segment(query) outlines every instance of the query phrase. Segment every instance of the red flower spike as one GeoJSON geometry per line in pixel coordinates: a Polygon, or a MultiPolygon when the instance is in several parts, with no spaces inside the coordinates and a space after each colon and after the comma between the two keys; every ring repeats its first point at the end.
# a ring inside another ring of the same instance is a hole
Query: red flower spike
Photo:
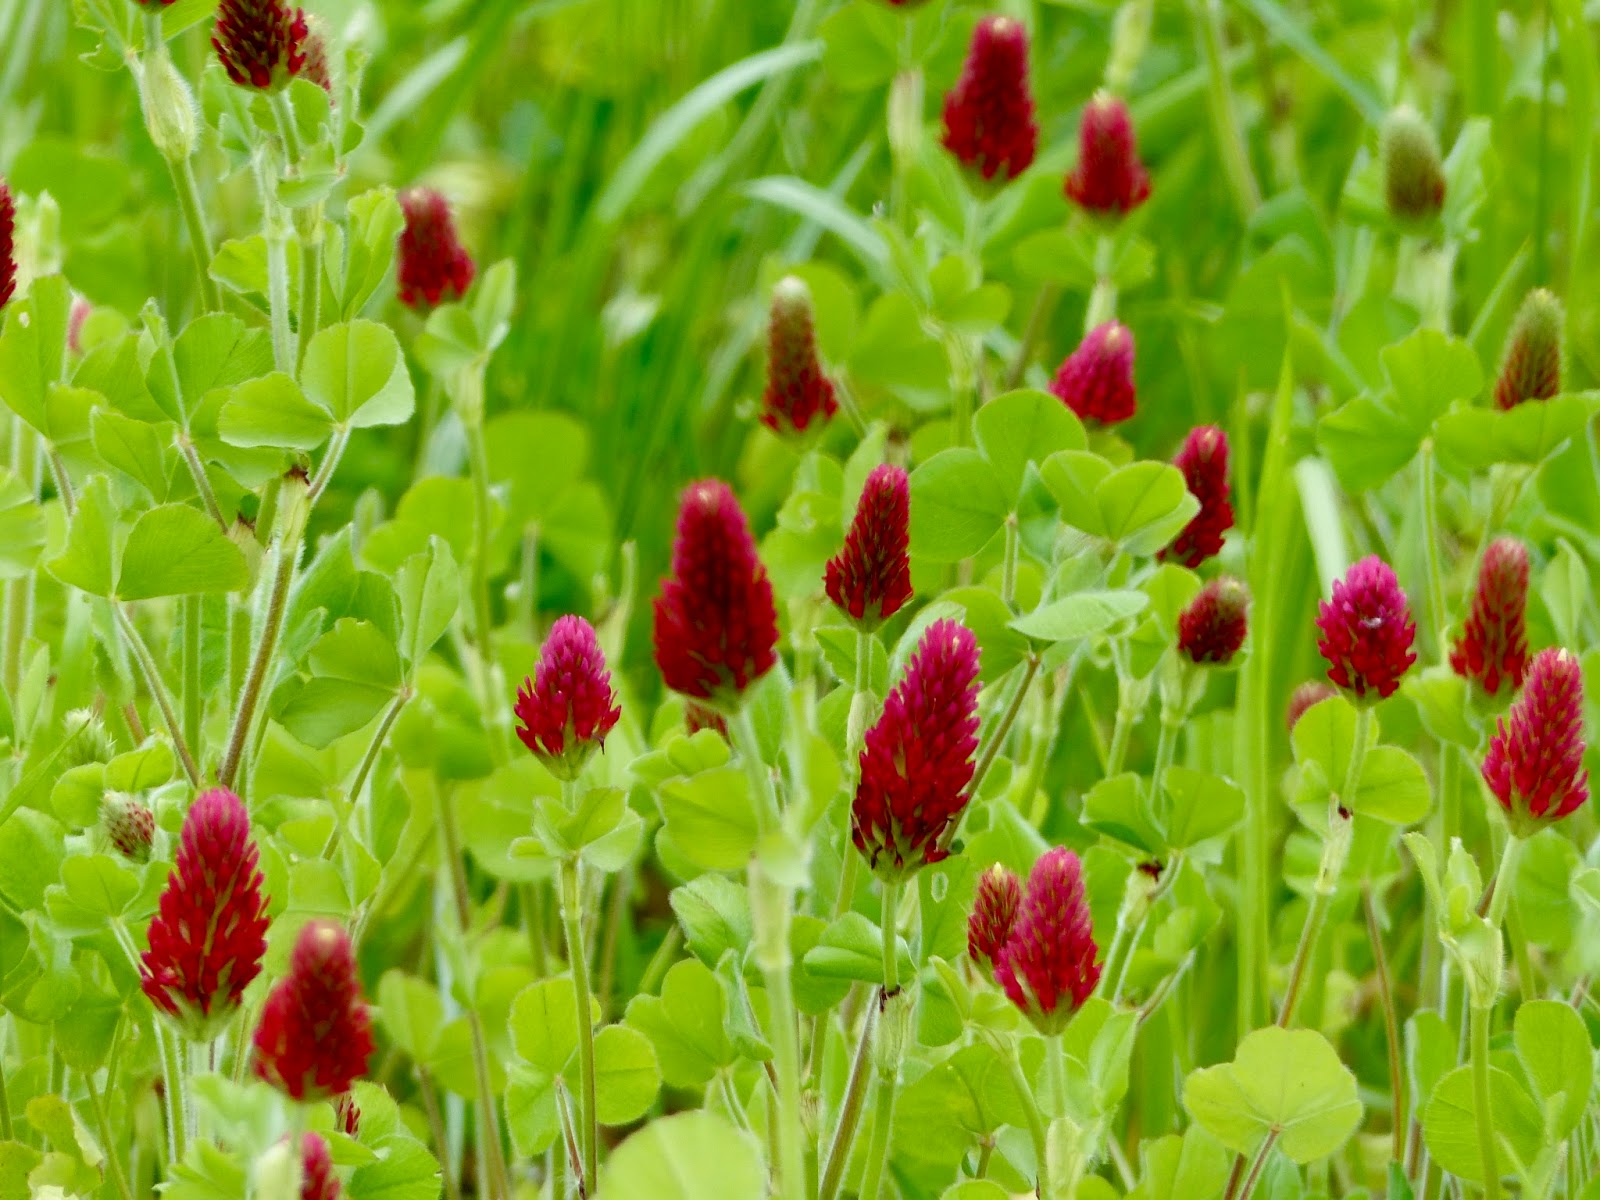
{"type": "Polygon", "coordinates": [[[1320,603],[1317,624],[1320,634],[1318,648],[1329,665],[1328,679],[1360,701],[1375,692],[1377,698],[1388,698],[1417,658],[1413,645],[1416,629],[1405,597],[1391,568],[1375,555],[1355,563],[1341,580],[1334,581],[1331,599],[1320,603]]]}
{"type": "Polygon", "coordinates": [[[1320,679],[1301,683],[1291,694],[1286,711],[1286,727],[1291,733],[1301,717],[1312,707],[1321,701],[1337,694],[1336,688],[1320,679]]]}
{"type": "Polygon", "coordinates": [[[306,68],[305,42],[309,33],[303,10],[279,0],[220,0],[211,44],[229,77],[236,85],[261,90],[279,90],[306,68]]]}
{"type": "Polygon", "coordinates": [[[862,629],[869,632],[900,610],[912,595],[909,558],[909,488],[907,472],[897,466],[882,463],[868,477],[842,550],[825,565],[825,590],[830,601],[862,629]]]}
{"type": "Polygon", "coordinates": [[[1552,292],[1540,287],[1529,293],[1520,307],[1509,335],[1494,393],[1495,404],[1500,410],[1509,410],[1531,400],[1548,400],[1561,392],[1563,367],[1562,334],[1565,319],[1562,303],[1552,292]]]}
{"type": "Polygon", "coordinates": [[[776,664],[778,634],[771,582],[761,562],[745,516],[731,490],[721,480],[709,479],[693,483],[683,493],[670,569],[654,602],[653,655],[668,688],[724,710],[734,708],[743,692],[776,664]]]}
{"type": "Polygon", "coordinates": [[[943,107],[944,135],[941,142],[964,164],[977,170],[987,181],[1002,173],[1006,179],[1015,178],[1033,162],[1038,135],[1028,77],[1028,36],[1022,25],[1010,17],[990,16],[976,26],[960,79],[945,99],[943,107]]]}
{"type": "Polygon", "coordinates": [[[1015,922],[995,964],[995,978],[1012,1002],[1046,1035],[1061,1033],[1081,1005],[1093,994],[1101,973],[1079,858],[1072,850],[1059,846],[1044,853],[1030,873],[1015,922]]]}
{"type": "Polygon", "coordinates": [[[817,352],[811,294],[803,280],[788,275],[775,288],[770,309],[768,382],[763,398],[762,424],[782,435],[803,433],[815,419],[822,425],[839,411],[834,386],[825,374],[817,352]]]}
{"type": "Polygon", "coordinates": [[[556,620],[540,654],[534,681],[525,680],[518,692],[514,712],[519,724],[516,733],[528,748],[558,779],[575,780],[594,750],[603,749],[604,739],[621,717],[605,660],[592,625],[581,616],[567,615],[556,620]]]}
{"type": "Polygon", "coordinates": [[[432,189],[414,188],[401,193],[399,199],[405,219],[405,226],[398,240],[397,291],[400,302],[417,311],[431,309],[446,300],[460,299],[470,287],[475,277],[475,262],[459,240],[448,201],[443,195],[432,189]]]}
{"type": "Polygon", "coordinates": [[[253,1041],[256,1073],[295,1100],[325,1100],[349,1091],[354,1082],[364,1076],[374,1047],[367,1004],[362,996],[349,935],[337,922],[313,920],[302,928],[291,953],[288,971],[267,997],[253,1041]]]}
{"type": "Polygon", "coordinates": [[[1103,216],[1123,216],[1144,203],[1151,191],[1149,175],[1138,156],[1135,136],[1127,107],[1121,99],[1103,91],[1096,94],[1085,108],[1080,126],[1078,162],[1066,179],[1064,190],[1068,199],[1090,213],[1103,216]]]}
{"type": "Polygon", "coordinates": [[[260,972],[268,923],[257,848],[249,835],[249,818],[243,802],[230,790],[219,788],[202,793],[191,806],[183,824],[174,867],[160,897],[158,911],[148,931],[149,949],[141,956],[141,988],[157,1009],[176,1022],[192,1041],[207,1042],[214,1038],[238,1009],[243,992],[260,972]]]}
{"type": "Polygon", "coordinates": [[[112,792],[105,795],[100,808],[101,821],[112,844],[125,858],[140,863],[148,862],[156,824],[154,815],[150,808],[130,794],[112,792]]]}
{"type": "Polygon", "coordinates": [[[1133,374],[1135,348],[1133,336],[1126,327],[1113,320],[1095,327],[1062,363],[1049,389],[1081,419],[1109,426],[1130,419],[1136,413],[1137,399],[1133,374]]]}
{"type": "Polygon", "coordinates": [[[900,682],[892,689],[877,722],[866,734],[860,757],[860,780],[852,807],[852,840],[877,875],[888,882],[905,878],[925,864],[938,862],[949,855],[938,843],[947,826],[957,819],[969,800],[965,789],[973,777],[980,722],[977,713],[979,651],[974,634],[953,619],[930,624],[919,642],[900,682]]]}
{"type": "Polygon", "coordinates": [[[1583,769],[1584,735],[1582,668],[1577,657],[1563,648],[1549,648],[1536,655],[1528,671],[1524,689],[1512,705],[1508,716],[1499,720],[1482,768],[1482,775],[1505,812],[1514,834],[1529,837],[1541,826],[1570,815],[1588,799],[1587,772],[1583,769]]]}
{"type": "Polygon", "coordinates": [[[1249,594],[1244,584],[1234,578],[1223,576],[1208,581],[1192,601],[1180,614],[1178,622],[1178,648],[1196,665],[1227,665],[1241,649],[1246,637],[1249,594]]]}
{"type": "Polygon", "coordinates": [[[1191,430],[1173,461],[1183,474],[1187,488],[1200,504],[1199,512],[1158,556],[1161,560],[1173,559],[1191,570],[1219,553],[1224,543],[1224,535],[1235,523],[1228,476],[1229,444],[1224,430],[1214,426],[1202,426],[1191,430]]]}
{"type": "Polygon", "coordinates": [[[967,943],[969,956],[983,969],[990,971],[1011,934],[1022,898],[1021,882],[1015,874],[1002,864],[996,863],[978,879],[972,911],[969,917],[967,943]]]}
{"type": "Polygon", "coordinates": [[[1496,538],[1487,549],[1479,573],[1471,611],[1449,657],[1451,668],[1459,675],[1474,682],[1489,695],[1498,694],[1503,683],[1513,692],[1522,686],[1529,661],[1525,617],[1530,571],[1527,548],[1514,537],[1496,538]]]}
{"type": "Polygon", "coordinates": [[[334,1169],[330,1151],[327,1142],[316,1133],[307,1132],[302,1135],[302,1182],[300,1194],[301,1200],[340,1200],[344,1193],[334,1169]]]}
{"type": "Polygon", "coordinates": [[[16,212],[12,194],[4,179],[0,177],[0,309],[4,308],[16,291],[17,267],[15,244],[16,212]]]}
{"type": "Polygon", "coordinates": [[[351,1138],[355,1138],[359,1135],[361,1111],[356,1103],[352,1092],[346,1092],[339,1095],[335,1101],[336,1124],[339,1130],[351,1138]]]}

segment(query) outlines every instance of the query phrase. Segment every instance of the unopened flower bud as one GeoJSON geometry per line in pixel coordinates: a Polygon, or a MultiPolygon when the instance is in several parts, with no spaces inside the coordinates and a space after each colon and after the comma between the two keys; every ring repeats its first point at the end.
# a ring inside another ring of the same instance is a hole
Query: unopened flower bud
{"type": "Polygon", "coordinates": [[[100,811],[101,822],[112,845],[126,858],[134,862],[143,863],[149,859],[156,824],[154,815],[149,807],[130,794],[111,792],[102,799],[100,811]]]}
{"type": "Polygon", "coordinates": [[[1528,294],[1519,309],[1510,332],[1494,392],[1496,407],[1508,411],[1527,401],[1551,399],[1561,392],[1563,364],[1562,339],[1564,312],[1560,300],[1546,288],[1536,288],[1528,294]]]}
{"type": "Polygon", "coordinates": [[[1438,216],[1444,204],[1446,187],[1439,144],[1434,130],[1413,107],[1403,105],[1392,110],[1384,120],[1380,134],[1380,153],[1387,209],[1392,217],[1408,223],[1428,222],[1438,216]]]}
{"type": "Polygon", "coordinates": [[[1195,665],[1228,665],[1241,648],[1247,635],[1247,616],[1249,593],[1244,584],[1233,578],[1224,576],[1208,581],[1178,618],[1178,649],[1195,665]]]}
{"type": "Polygon", "coordinates": [[[1499,720],[1482,768],[1483,777],[1503,809],[1514,833],[1523,838],[1579,809],[1588,798],[1587,772],[1583,767],[1584,750],[1583,673],[1578,658],[1565,649],[1553,648],[1542,651],[1533,659],[1523,690],[1506,716],[1499,720]]]}
{"type": "Polygon", "coordinates": [[[996,863],[980,877],[976,887],[972,911],[969,917],[967,942],[969,957],[985,971],[991,971],[1012,931],[1022,896],[1021,882],[1015,874],[1002,864],[996,863]]]}
{"type": "Polygon", "coordinates": [[[881,464],[868,477],[842,550],[825,565],[825,590],[831,602],[863,630],[872,630],[900,610],[912,595],[909,556],[909,486],[907,473],[897,465],[881,464]]]}
{"type": "Polygon", "coordinates": [[[1079,858],[1072,850],[1060,846],[1044,853],[1030,873],[1013,928],[995,963],[996,979],[1013,1003],[1046,1035],[1060,1033],[1095,990],[1101,973],[1079,858]]]}
{"type": "Polygon", "coordinates": [[[821,427],[838,411],[835,389],[823,369],[816,347],[811,292],[802,279],[789,275],[777,283],[770,308],[768,382],[763,396],[761,422],[779,434],[802,434],[814,421],[821,427]]]}
{"type": "Polygon", "coordinates": [[[139,75],[141,101],[145,123],[152,142],[167,162],[180,163],[192,157],[197,143],[198,123],[194,99],[188,83],[175,66],[165,46],[157,46],[146,54],[139,75]]]}
{"type": "Polygon", "coordinates": [[[1470,613],[1449,657],[1452,669],[1460,676],[1473,681],[1489,695],[1497,694],[1503,685],[1513,692],[1522,686],[1528,661],[1525,613],[1529,583],[1529,562],[1527,548],[1513,536],[1495,539],[1486,550],[1470,613]]]}

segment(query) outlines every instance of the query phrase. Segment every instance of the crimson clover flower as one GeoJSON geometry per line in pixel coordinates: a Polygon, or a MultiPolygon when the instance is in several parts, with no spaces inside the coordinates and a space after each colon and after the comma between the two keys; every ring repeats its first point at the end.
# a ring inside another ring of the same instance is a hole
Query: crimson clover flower
{"type": "Polygon", "coordinates": [[[1078,162],[1065,181],[1065,193],[1068,199],[1090,213],[1103,216],[1121,216],[1131,212],[1148,198],[1151,186],[1148,172],[1139,158],[1130,115],[1124,101],[1102,90],[1086,106],[1080,123],[1078,162]]]}
{"type": "Polygon", "coordinates": [[[1530,292],[1520,306],[1509,334],[1494,392],[1495,405],[1501,410],[1509,410],[1531,400],[1548,400],[1561,392],[1563,366],[1562,335],[1565,315],[1560,300],[1548,289],[1538,288],[1530,292]]]}
{"type": "Polygon", "coordinates": [[[514,711],[519,723],[517,734],[530,751],[558,778],[575,780],[594,750],[603,748],[605,738],[621,717],[607,666],[593,627],[582,616],[566,615],[555,622],[541,652],[533,682],[526,679],[518,692],[514,711]]]}
{"type": "Polygon", "coordinates": [[[1125,326],[1113,320],[1102,324],[1089,331],[1080,344],[1062,363],[1049,389],[1081,419],[1109,426],[1129,419],[1136,413],[1137,400],[1133,374],[1135,348],[1132,334],[1125,326]]]}
{"type": "Polygon", "coordinates": [[[912,595],[909,556],[909,487],[907,473],[897,465],[881,464],[869,474],[842,549],[825,566],[825,589],[829,600],[863,630],[870,631],[899,611],[912,595]]]}
{"type": "Polygon", "coordinates": [[[1583,767],[1584,738],[1582,669],[1577,657],[1563,648],[1549,648],[1534,656],[1523,689],[1506,716],[1499,719],[1482,768],[1483,777],[1504,810],[1513,831],[1523,838],[1579,809],[1588,797],[1587,774],[1583,767]]]}
{"type": "Polygon", "coordinates": [[[436,189],[412,188],[399,195],[405,223],[397,247],[397,291],[400,302],[417,311],[426,311],[446,300],[459,299],[468,291],[475,277],[475,263],[458,238],[448,201],[436,189]]]}
{"type": "Polygon", "coordinates": [[[1320,603],[1317,625],[1321,635],[1317,646],[1329,665],[1328,679],[1360,701],[1375,692],[1377,698],[1388,698],[1417,658],[1413,647],[1415,627],[1406,598],[1391,567],[1374,555],[1356,562],[1341,580],[1334,581],[1331,598],[1320,603]]]}
{"type": "Polygon", "coordinates": [[[979,727],[977,709],[979,652],[975,636],[956,620],[940,620],[930,625],[922,636],[899,683],[891,691],[879,720],[867,731],[860,757],[860,779],[852,807],[852,841],[878,876],[888,882],[903,879],[923,865],[943,860],[949,853],[938,844],[948,825],[955,821],[969,800],[965,789],[973,777],[979,727]]]}
{"type": "Polygon", "coordinates": [[[1178,645],[1180,652],[1197,665],[1227,665],[1240,650],[1246,637],[1249,594],[1244,584],[1230,577],[1224,576],[1209,580],[1178,617],[1178,645]]]}
{"type": "Polygon", "coordinates": [[[192,1040],[211,1041],[238,1009],[243,992],[260,972],[268,923],[257,847],[249,835],[249,816],[239,796],[222,787],[203,793],[192,803],[182,826],[174,867],[163,890],[148,935],[149,949],[141,956],[140,987],[158,1010],[176,1022],[192,1040]]]}
{"type": "Polygon", "coordinates": [[[101,822],[112,845],[127,859],[139,863],[148,862],[156,824],[154,815],[150,808],[132,795],[114,792],[105,794],[100,807],[101,822]]]}
{"type": "Polygon", "coordinates": [[[1448,659],[1457,675],[1472,681],[1492,696],[1505,684],[1512,692],[1523,685],[1529,657],[1525,619],[1530,569],[1527,548],[1514,537],[1500,537],[1491,543],[1485,552],[1470,613],[1448,659]]]}
{"type": "Polygon", "coordinates": [[[221,0],[215,23],[212,44],[224,69],[235,84],[258,90],[279,90],[304,71],[306,60],[305,43],[309,32],[303,9],[280,0],[221,0]]]}
{"type": "Polygon", "coordinates": [[[763,396],[761,422],[779,434],[801,434],[814,422],[825,423],[839,411],[834,386],[823,370],[816,344],[811,294],[804,280],[788,275],[775,288],[770,309],[768,382],[763,396]]]}
{"type": "Polygon", "coordinates": [[[1200,505],[1200,509],[1169,546],[1159,553],[1162,560],[1172,559],[1192,570],[1219,553],[1224,543],[1224,535],[1235,523],[1228,476],[1229,444],[1225,432],[1216,426],[1202,426],[1191,430],[1173,461],[1183,474],[1187,489],[1200,505]]]}
{"type": "Polygon", "coordinates": [[[340,1200],[344,1193],[334,1169],[330,1151],[327,1143],[320,1135],[308,1131],[301,1136],[302,1168],[301,1200],[340,1200]]]}
{"type": "Polygon", "coordinates": [[[321,918],[302,927],[291,953],[288,971],[267,996],[253,1040],[256,1073],[295,1100],[325,1100],[346,1093],[365,1073],[374,1047],[368,1008],[362,994],[350,939],[342,925],[321,918]]]}
{"type": "Polygon", "coordinates": [[[5,180],[0,177],[0,310],[10,301],[16,291],[17,267],[15,240],[16,232],[16,211],[13,196],[5,180]]]}
{"type": "Polygon", "coordinates": [[[993,16],[984,18],[976,27],[960,78],[943,102],[943,144],[964,164],[977,170],[986,181],[1003,172],[1006,179],[1015,178],[1033,162],[1038,134],[1028,76],[1028,36],[1022,25],[1011,17],[993,16]]]}
{"type": "Polygon", "coordinates": [[[1030,872],[1013,927],[995,962],[995,978],[1006,994],[1043,1034],[1059,1034],[1095,989],[1101,973],[1079,858],[1071,849],[1057,846],[1043,854],[1030,872]]]}
{"type": "Polygon", "coordinates": [[[1022,899],[1022,887],[1017,875],[1003,864],[996,863],[980,877],[976,886],[972,912],[969,916],[967,942],[969,956],[983,969],[991,970],[1011,934],[1022,899]]]}

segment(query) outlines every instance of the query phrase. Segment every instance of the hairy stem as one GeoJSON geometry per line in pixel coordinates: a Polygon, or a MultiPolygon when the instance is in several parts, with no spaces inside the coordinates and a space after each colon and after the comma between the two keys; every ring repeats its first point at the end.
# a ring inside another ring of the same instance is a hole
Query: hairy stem
{"type": "Polygon", "coordinates": [[[819,1200],[835,1200],[857,1136],[869,1083],[873,1038],[878,1010],[876,1005],[868,1005],[833,1138],[830,1144],[819,1188],[819,1200]]]}
{"type": "Polygon", "coordinates": [[[1402,1058],[1404,1049],[1400,1040],[1398,1019],[1388,961],[1378,920],[1376,905],[1370,883],[1364,883],[1362,888],[1364,912],[1379,986],[1380,1000],[1383,1009],[1392,1101],[1392,1137],[1391,1156],[1394,1163],[1404,1162],[1407,1124],[1407,1109],[1402,1058]]]}
{"type": "Polygon", "coordinates": [[[582,896],[580,864],[574,856],[562,861],[560,870],[561,912],[578,1022],[577,1035],[580,1068],[579,1131],[584,1177],[592,1185],[597,1178],[598,1160],[598,1130],[596,1110],[596,1082],[592,1014],[587,955],[582,930],[582,896]]]}
{"type": "Polygon", "coordinates": [[[1490,1081],[1489,1038],[1492,1006],[1473,1003],[1470,1012],[1471,1067],[1473,1087],[1475,1122],[1484,1182],[1485,1200],[1500,1200],[1500,1171],[1496,1151],[1490,1081]]]}
{"type": "Polygon", "coordinates": [[[183,732],[182,724],[155,660],[133,622],[121,605],[113,602],[111,607],[120,629],[161,712],[180,762],[191,785],[196,787],[200,786],[200,773],[183,732]]]}

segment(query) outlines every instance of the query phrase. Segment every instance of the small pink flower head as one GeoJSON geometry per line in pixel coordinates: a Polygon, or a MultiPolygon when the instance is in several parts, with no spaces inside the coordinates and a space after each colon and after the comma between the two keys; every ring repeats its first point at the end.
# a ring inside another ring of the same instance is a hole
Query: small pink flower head
{"type": "Polygon", "coordinates": [[[852,841],[877,875],[888,881],[903,879],[925,864],[937,862],[949,856],[938,840],[969,802],[966,789],[973,775],[980,723],[977,712],[979,652],[975,636],[956,620],[943,620],[932,623],[923,634],[900,682],[891,690],[878,721],[867,731],[860,757],[860,779],[852,807],[852,841]]]}
{"type": "Polygon", "coordinates": [[[212,44],[224,69],[235,84],[258,90],[279,90],[305,70],[305,43],[309,33],[303,10],[282,0],[221,0],[217,13],[212,44]]]}
{"type": "Polygon", "coordinates": [[[1501,410],[1509,410],[1531,400],[1547,400],[1559,394],[1562,386],[1563,361],[1562,338],[1564,311],[1560,300],[1548,289],[1538,288],[1530,292],[1520,307],[1509,335],[1494,392],[1495,405],[1501,410]]]}
{"type": "Polygon", "coordinates": [[[335,1103],[336,1124],[339,1131],[354,1139],[359,1135],[361,1112],[355,1101],[353,1092],[344,1092],[337,1097],[335,1103]]]}
{"type": "Polygon", "coordinates": [[[566,615],[555,622],[541,652],[533,682],[526,679],[518,692],[514,713],[519,723],[517,734],[530,751],[559,779],[575,780],[594,750],[603,749],[604,739],[621,717],[610,675],[593,627],[582,616],[566,615]]]}
{"type": "Polygon", "coordinates": [[[1500,803],[1515,835],[1525,837],[1578,809],[1588,797],[1587,774],[1583,767],[1584,737],[1582,670],[1578,658],[1563,648],[1549,648],[1534,656],[1523,691],[1512,705],[1508,717],[1500,718],[1482,768],[1483,777],[1500,803]]]}
{"type": "Polygon", "coordinates": [[[960,79],[946,97],[943,105],[944,145],[964,164],[977,170],[986,181],[1003,172],[1005,179],[1015,178],[1033,162],[1038,135],[1028,77],[1028,36],[1022,25],[1011,17],[989,16],[977,24],[960,79]]]}
{"type": "Polygon", "coordinates": [[[1078,162],[1065,181],[1065,192],[1068,199],[1090,213],[1102,216],[1123,216],[1145,202],[1151,192],[1149,174],[1139,158],[1130,115],[1124,101],[1102,90],[1086,105],[1080,126],[1078,162]]]}
{"type": "Polygon", "coordinates": [[[1481,566],[1471,611],[1448,659],[1455,673],[1476,683],[1486,694],[1496,695],[1504,683],[1512,692],[1522,686],[1528,663],[1525,617],[1530,571],[1527,548],[1514,537],[1499,537],[1488,546],[1481,566]]]}
{"type": "Polygon", "coordinates": [[[996,980],[1013,1001],[1046,1036],[1061,1033],[1082,1004],[1093,994],[1101,973],[1078,855],[1063,846],[1046,851],[1030,873],[1013,928],[995,963],[996,980]]]}
{"type": "Polygon", "coordinates": [[[1022,899],[1021,883],[1017,876],[1003,864],[996,863],[980,877],[976,888],[972,912],[969,917],[967,943],[969,956],[983,970],[990,972],[1011,934],[1022,899]]]}
{"type": "Polygon", "coordinates": [[[1249,593],[1243,582],[1223,575],[1208,581],[1187,607],[1180,613],[1178,623],[1178,648],[1189,660],[1198,665],[1227,665],[1242,647],[1246,637],[1249,593]]]}
{"type": "Polygon", "coordinates": [[[475,263],[458,238],[448,201],[442,194],[432,189],[411,188],[398,197],[404,214],[405,225],[398,242],[397,284],[399,301],[417,311],[426,311],[446,300],[459,299],[468,291],[475,277],[475,263]]]}
{"type": "Polygon", "coordinates": [[[907,472],[897,466],[882,463],[868,477],[842,550],[825,565],[825,590],[831,602],[863,630],[870,631],[900,610],[912,595],[909,558],[909,488],[907,472]]]}
{"type": "Polygon", "coordinates": [[[1320,680],[1311,680],[1298,685],[1290,696],[1286,711],[1286,727],[1291,733],[1301,717],[1314,705],[1337,694],[1336,689],[1327,682],[1320,680]]]}
{"type": "Polygon", "coordinates": [[[344,1193],[334,1169],[330,1151],[327,1143],[320,1135],[307,1131],[301,1137],[302,1161],[302,1179],[300,1200],[340,1200],[344,1193]]]}
{"type": "Polygon", "coordinates": [[[12,194],[5,180],[0,177],[0,309],[4,308],[16,291],[17,267],[15,242],[16,212],[12,194]]]}
{"type": "Polygon", "coordinates": [[[112,792],[103,797],[100,809],[101,821],[112,844],[125,858],[138,863],[148,862],[156,824],[154,815],[149,807],[130,794],[112,792]]]}
{"type": "Polygon", "coordinates": [[[1192,569],[1219,553],[1224,543],[1224,535],[1235,523],[1228,475],[1229,445],[1225,432],[1216,426],[1200,426],[1190,432],[1174,460],[1184,477],[1187,489],[1200,504],[1199,512],[1158,557],[1172,560],[1192,569]]]}
{"type": "Polygon", "coordinates": [[[1130,419],[1136,413],[1137,399],[1133,374],[1135,349],[1133,336],[1125,326],[1113,320],[1093,328],[1078,346],[1061,364],[1049,390],[1066,404],[1080,419],[1108,426],[1130,419]]]}
{"type": "Polygon", "coordinates": [[[1390,697],[1417,657],[1413,647],[1415,627],[1406,598],[1391,567],[1374,555],[1355,563],[1341,580],[1334,581],[1331,598],[1320,603],[1317,624],[1320,634],[1318,648],[1329,665],[1328,679],[1358,700],[1390,697]]]}
{"type": "Polygon", "coordinates": [[[191,805],[182,827],[176,859],[148,933],[149,948],[141,958],[141,988],[157,1009],[176,1022],[193,1041],[210,1041],[235,1014],[244,991],[260,972],[268,921],[257,847],[249,835],[249,816],[239,796],[220,787],[201,794],[191,805]]]}
{"type": "Polygon", "coordinates": [[[668,689],[728,711],[736,706],[743,692],[775,666],[778,635],[775,604],[770,579],[761,561],[746,518],[731,490],[719,479],[706,479],[691,484],[683,494],[670,568],[654,604],[654,656],[668,689]]]}
{"type": "Polygon", "coordinates": [[[803,280],[788,275],[775,286],[770,312],[768,382],[763,398],[761,422],[779,434],[801,434],[815,421],[826,424],[839,410],[833,385],[824,371],[816,348],[811,292],[803,280]]]}
{"type": "Polygon", "coordinates": [[[1391,216],[1404,223],[1430,222],[1441,213],[1445,201],[1446,183],[1438,141],[1432,126],[1412,107],[1402,104],[1385,117],[1380,132],[1380,156],[1387,208],[1391,216]]]}
{"type": "Polygon", "coordinates": [[[288,971],[267,996],[253,1041],[256,1074],[296,1100],[327,1100],[349,1091],[353,1083],[364,1076],[374,1047],[368,1008],[362,994],[349,935],[337,922],[318,919],[304,925],[292,949],[288,971]]]}

